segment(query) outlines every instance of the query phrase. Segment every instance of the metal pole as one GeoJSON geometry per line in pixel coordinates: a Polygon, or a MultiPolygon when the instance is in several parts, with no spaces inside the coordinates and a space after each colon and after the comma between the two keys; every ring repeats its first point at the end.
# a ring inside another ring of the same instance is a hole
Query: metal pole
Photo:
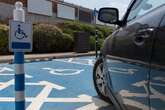
{"type": "MultiPolygon", "coordinates": [[[[25,91],[24,93],[25,87],[25,80],[24,65],[24,53],[22,52],[15,52],[14,55],[15,71],[15,110],[25,110],[25,91]]],[[[14,21],[18,21],[25,22],[25,11],[23,10],[23,6],[22,2],[17,1],[15,4],[15,8],[13,12],[13,19],[14,21]]]]}
{"type": "Polygon", "coordinates": [[[95,48],[96,58],[98,58],[98,30],[96,30],[95,37],[95,48]]]}
{"type": "Polygon", "coordinates": [[[93,12],[94,16],[94,23],[96,26],[96,18],[97,20],[96,16],[97,17],[96,13],[97,14],[96,10],[97,11],[95,7],[94,9],[94,14],[93,12]]]}
{"type": "MultiPolygon", "coordinates": [[[[95,50],[96,60],[98,57],[98,30],[96,28],[95,35],[95,50]]],[[[95,7],[94,10],[94,21],[95,27],[97,23],[96,24],[97,20],[97,11],[95,7]]]]}

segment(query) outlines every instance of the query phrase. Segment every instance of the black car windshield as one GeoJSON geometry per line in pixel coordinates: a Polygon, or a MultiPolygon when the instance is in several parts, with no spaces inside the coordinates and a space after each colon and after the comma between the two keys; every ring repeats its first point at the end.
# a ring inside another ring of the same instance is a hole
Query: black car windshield
{"type": "Polygon", "coordinates": [[[141,16],[155,8],[156,8],[164,4],[165,4],[165,0],[136,0],[136,2],[132,8],[129,15],[127,19],[127,21],[130,21],[140,16],[141,16]]]}

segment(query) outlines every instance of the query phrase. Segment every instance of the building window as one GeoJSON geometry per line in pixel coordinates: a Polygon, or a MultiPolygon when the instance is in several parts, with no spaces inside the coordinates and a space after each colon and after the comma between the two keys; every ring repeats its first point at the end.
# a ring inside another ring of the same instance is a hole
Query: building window
{"type": "Polygon", "coordinates": [[[91,13],[90,11],[85,11],[80,9],[79,12],[79,20],[84,22],[91,23],[92,22],[92,18],[91,13]]]}

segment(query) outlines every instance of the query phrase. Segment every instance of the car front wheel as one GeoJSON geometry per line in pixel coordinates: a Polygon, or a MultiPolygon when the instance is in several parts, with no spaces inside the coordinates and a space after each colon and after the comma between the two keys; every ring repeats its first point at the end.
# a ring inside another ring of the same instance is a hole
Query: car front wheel
{"type": "Polygon", "coordinates": [[[111,102],[107,95],[107,89],[108,89],[106,85],[105,73],[104,75],[103,70],[103,60],[102,59],[98,59],[95,64],[94,66],[93,75],[93,79],[95,88],[100,98],[108,102],[111,102]]]}

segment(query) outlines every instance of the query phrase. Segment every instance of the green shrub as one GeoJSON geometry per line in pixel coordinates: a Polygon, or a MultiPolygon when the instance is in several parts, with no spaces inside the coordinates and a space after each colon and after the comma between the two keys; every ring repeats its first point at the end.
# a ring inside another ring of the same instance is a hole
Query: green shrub
{"type": "Polygon", "coordinates": [[[109,36],[112,32],[112,29],[110,27],[106,26],[97,26],[89,24],[83,23],[76,21],[71,21],[67,22],[59,23],[57,26],[65,33],[70,34],[68,35],[72,36],[72,38],[74,37],[74,33],[77,32],[83,31],[84,32],[88,32],[90,35],[90,49],[93,50],[95,49],[95,32],[97,28],[98,32],[98,48],[99,50],[102,46],[104,39],[109,36]]]}
{"type": "MultiPolygon", "coordinates": [[[[90,36],[90,50],[95,50],[95,36],[90,36]]],[[[101,49],[103,45],[104,39],[98,38],[98,50],[100,50],[101,49]]]]}
{"type": "Polygon", "coordinates": [[[102,37],[105,38],[109,36],[111,33],[112,35],[112,28],[105,26],[97,26],[96,29],[100,30],[98,31],[102,33],[102,37]]]}
{"type": "Polygon", "coordinates": [[[95,36],[90,36],[90,50],[95,50],[95,36]]]}
{"type": "MultiPolygon", "coordinates": [[[[99,42],[98,44],[100,49],[102,46],[102,44],[104,40],[108,35],[112,33],[112,29],[108,27],[104,26],[96,26],[88,24],[78,22],[74,21],[75,22],[66,22],[57,24],[57,26],[52,25],[48,24],[35,24],[33,27],[33,52],[38,53],[60,52],[74,51],[73,50],[74,42],[74,33],[77,32],[86,32],[90,33],[90,49],[93,50],[95,49],[95,31],[97,28],[98,32],[99,42]]],[[[8,35],[9,27],[6,25],[4,25],[0,24],[0,54],[9,54],[8,49],[8,35]]]]}
{"type": "Polygon", "coordinates": [[[112,29],[108,27],[104,26],[96,26],[88,24],[78,22],[74,21],[75,22],[69,21],[71,22],[66,22],[57,24],[57,27],[53,25],[43,24],[39,24],[35,26],[34,31],[34,51],[37,52],[58,52],[69,51],[73,51],[74,42],[75,42],[73,38],[74,38],[74,33],[79,32],[88,32],[90,35],[90,50],[94,50],[95,48],[95,34],[96,28],[98,31],[98,35],[99,39],[98,45],[98,49],[100,49],[104,40],[108,35],[112,33],[112,29]],[[47,44],[43,44],[46,42],[48,42],[47,44]]]}
{"type": "Polygon", "coordinates": [[[63,29],[63,32],[69,34],[73,36],[74,34],[74,32],[78,32],[82,31],[90,33],[91,36],[95,36],[95,32],[97,28],[98,32],[98,36],[99,38],[103,38],[104,39],[112,33],[112,29],[110,27],[106,26],[96,26],[89,24],[79,22],[73,21],[68,21],[70,22],[59,23],[58,26],[62,31],[63,29]]]}
{"type": "Polygon", "coordinates": [[[0,54],[7,54],[8,52],[8,30],[9,30],[8,26],[4,25],[0,25],[0,54]]]}
{"type": "Polygon", "coordinates": [[[47,52],[56,52],[71,51],[71,48],[73,44],[73,39],[69,34],[65,34],[61,31],[62,30],[53,25],[47,24],[38,24],[34,26],[33,38],[34,42],[33,40],[34,46],[34,52],[40,52],[38,53],[42,52],[40,53],[47,52]]]}
{"type": "Polygon", "coordinates": [[[104,39],[99,39],[98,42],[98,49],[100,50],[103,46],[104,39]]]}

